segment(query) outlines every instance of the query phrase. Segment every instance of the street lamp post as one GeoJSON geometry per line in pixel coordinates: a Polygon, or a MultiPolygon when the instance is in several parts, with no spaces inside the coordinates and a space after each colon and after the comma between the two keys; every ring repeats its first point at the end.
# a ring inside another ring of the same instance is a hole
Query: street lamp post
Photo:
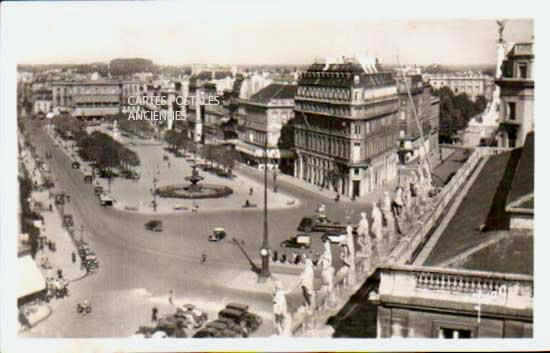
{"type": "Polygon", "coordinates": [[[158,179],[157,180],[156,174],[153,179],[153,209],[156,213],[157,209],[156,196],[156,191],[158,179]]]}
{"type": "Polygon", "coordinates": [[[83,238],[84,227],[82,224],[80,227],[80,242],[82,245],[84,241],[83,238]]]}
{"type": "Polygon", "coordinates": [[[273,182],[274,184],[273,189],[275,193],[278,191],[277,180],[277,176],[278,176],[276,167],[273,171],[273,182]]]}
{"type": "Polygon", "coordinates": [[[269,268],[269,264],[270,250],[268,239],[267,209],[267,146],[267,135],[264,147],[264,225],[263,240],[260,252],[262,263],[261,271],[259,275],[259,281],[264,282],[268,280],[271,276],[269,268]]]}

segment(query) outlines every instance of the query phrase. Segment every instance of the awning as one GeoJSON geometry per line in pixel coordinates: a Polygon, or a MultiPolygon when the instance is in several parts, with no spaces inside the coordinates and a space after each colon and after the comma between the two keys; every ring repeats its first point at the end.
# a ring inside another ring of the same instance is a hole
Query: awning
{"type": "Polygon", "coordinates": [[[19,283],[18,299],[29,295],[46,289],[46,283],[44,277],[35,262],[29,254],[18,259],[19,283]]]}
{"type": "MultiPolygon", "coordinates": [[[[235,145],[235,149],[240,152],[247,154],[254,157],[260,158],[264,157],[264,148],[254,145],[240,141],[231,140],[231,143],[235,145]]],[[[294,156],[292,151],[283,149],[273,148],[269,148],[267,151],[267,157],[272,159],[289,158],[294,156]]]]}

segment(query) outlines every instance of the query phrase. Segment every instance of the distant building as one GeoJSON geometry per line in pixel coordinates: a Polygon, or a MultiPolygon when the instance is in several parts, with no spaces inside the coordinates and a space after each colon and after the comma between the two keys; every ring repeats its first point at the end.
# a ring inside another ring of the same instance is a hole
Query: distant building
{"type": "Polygon", "coordinates": [[[424,79],[428,81],[431,86],[436,89],[439,89],[443,87],[447,87],[451,89],[453,93],[458,94],[465,93],[473,102],[479,96],[484,96],[488,101],[492,94],[492,90],[494,87],[494,80],[492,77],[478,73],[467,72],[465,73],[456,72],[458,73],[446,74],[424,74],[424,79]]]}
{"type": "Polygon", "coordinates": [[[397,127],[399,100],[396,83],[392,76],[392,72],[384,70],[377,61],[344,58],[324,63],[313,63],[299,78],[295,106],[294,142],[296,154],[295,167],[295,177],[316,185],[334,190],[340,194],[352,197],[359,197],[394,180],[397,173],[397,141],[399,134],[397,127]]]}
{"type": "Polygon", "coordinates": [[[123,112],[127,112],[136,108],[130,105],[128,99],[131,96],[137,96],[141,94],[140,87],[138,82],[127,81],[95,80],[87,81],[59,81],[51,83],[52,90],[53,108],[58,111],[65,111],[70,112],[72,116],[85,120],[98,120],[108,115],[114,115],[123,112]]]}
{"type": "Polygon", "coordinates": [[[511,44],[511,48],[507,53],[502,65],[502,76],[495,82],[500,88],[501,109],[500,122],[498,137],[499,141],[499,146],[508,147],[518,147],[523,145],[527,134],[534,130],[534,61],[533,42],[511,44]]]}
{"type": "Polygon", "coordinates": [[[33,98],[32,96],[33,104],[33,114],[46,114],[52,110],[52,89],[43,88],[33,92],[33,98]]]}
{"type": "Polygon", "coordinates": [[[405,76],[409,88],[416,113],[418,117],[418,121],[416,120],[405,82],[401,73],[395,76],[398,84],[399,106],[399,117],[398,122],[399,132],[400,148],[405,162],[411,161],[426,153],[431,154],[436,151],[439,143],[439,123],[440,103],[439,98],[432,95],[430,86],[424,83],[421,75],[415,72],[414,74],[408,74],[405,76]],[[423,135],[425,145],[422,148],[422,141],[419,126],[419,124],[423,135]]]}
{"type": "Polygon", "coordinates": [[[296,85],[272,83],[252,95],[249,99],[240,101],[238,117],[239,123],[239,141],[235,142],[236,149],[241,153],[245,162],[250,165],[264,167],[264,149],[267,145],[267,168],[278,168],[287,173],[292,170],[293,156],[292,151],[278,148],[282,129],[294,116],[294,98],[296,94],[296,85]]]}

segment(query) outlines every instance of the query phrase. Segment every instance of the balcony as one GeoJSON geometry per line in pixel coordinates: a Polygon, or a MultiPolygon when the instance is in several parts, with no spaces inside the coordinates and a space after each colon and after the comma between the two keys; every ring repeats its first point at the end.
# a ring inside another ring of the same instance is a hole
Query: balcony
{"type": "Polygon", "coordinates": [[[532,317],[533,299],[533,277],[526,275],[489,272],[445,268],[391,265],[381,267],[381,278],[379,295],[382,302],[414,306],[428,306],[437,308],[441,311],[449,310],[467,312],[476,312],[479,304],[483,305],[482,310],[484,314],[532,317]]]}

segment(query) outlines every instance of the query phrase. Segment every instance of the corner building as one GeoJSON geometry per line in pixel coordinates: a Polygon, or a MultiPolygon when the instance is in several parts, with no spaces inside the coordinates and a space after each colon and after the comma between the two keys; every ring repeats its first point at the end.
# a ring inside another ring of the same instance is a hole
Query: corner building
{"type": "Polygon", "coordinates": [[[349,197],[360,197],[396,179],[398,157],[396,152],[398,135],[397,120],[399,105],[396,83],[390,71],[383,70],[377,60],[361,61],[357,59],[341,58],[335,62],[314,63],[301,76],[298,83],[295,105],[294,141],[296,154],[295,165],[295,177],[316,185],[349,197]]]}

